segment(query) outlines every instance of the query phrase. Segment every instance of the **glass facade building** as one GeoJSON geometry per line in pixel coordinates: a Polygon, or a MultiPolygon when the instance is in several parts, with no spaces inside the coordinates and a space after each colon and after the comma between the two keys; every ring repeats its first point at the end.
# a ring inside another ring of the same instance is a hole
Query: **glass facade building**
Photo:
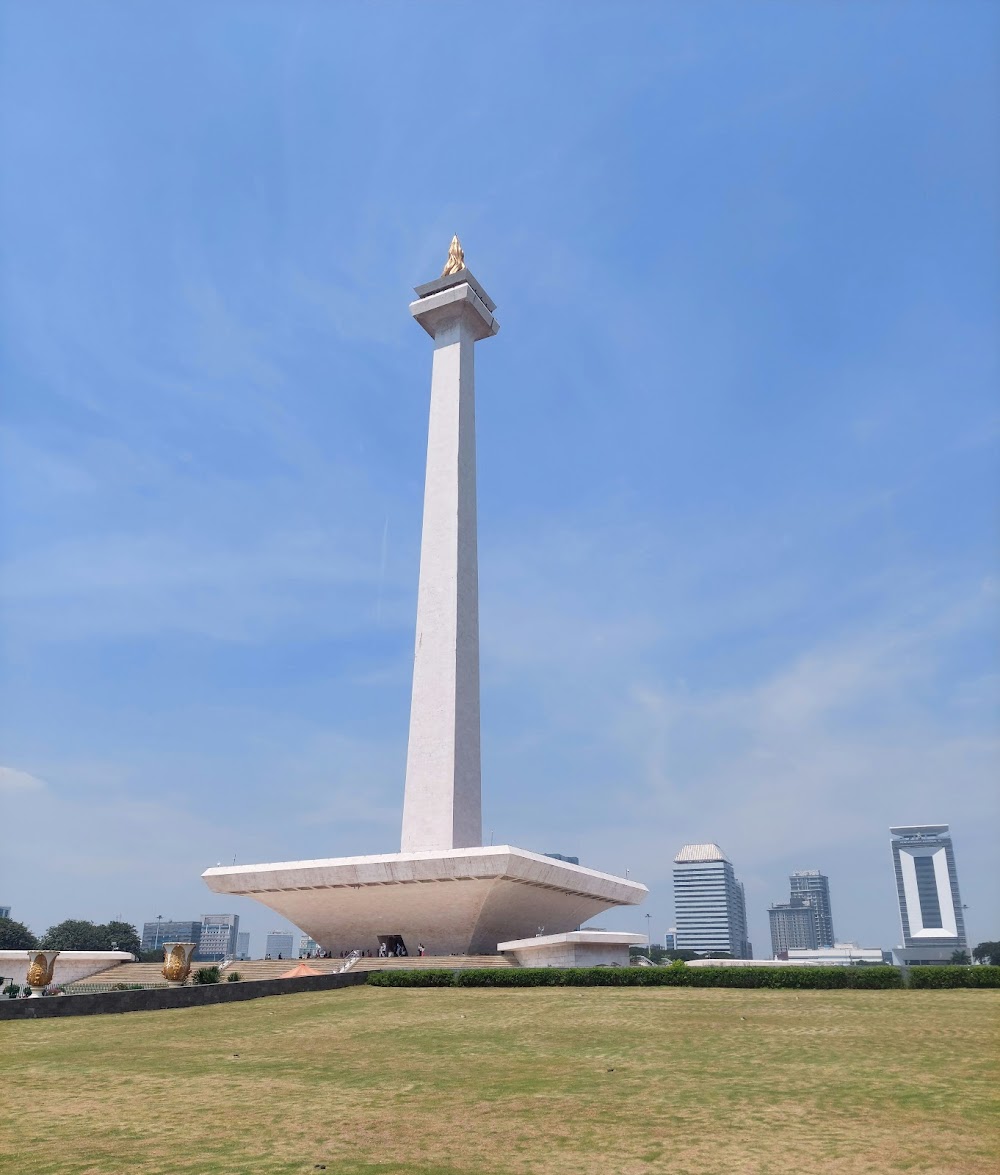
{"type": "Polygon", "coordinates": [[[948,824],[899,826],[890,829],[891,843],[905,959],[909,963],[950,961],[951,951],[968,951],[962,902],[960,897],[954,851],[948,824]]]}
{"type": "Polygon", "coordinates": [[[197,946],[200,942],[202,925],[202,921],[179,921],[164,919],[158,919],[153,921],[145,922],[143,926],[141,945],[142,951],[157,951],[167,942],[193,942],[197,946]]]}
{"type": "Polygon", "coordinates": [[[716,844],[684,845],[674,860],[674,891],[676,934],[676,949],[691,950],[700,954],[727,954],[734,958],[752,958],[752,947],[748,940],[744,888],[735,876],[732,864],[716,844]]]}
{"type": "Polygon", "coordinates": [[[267,934],[265,948],[265,955],[275,960],[280,954],[284,960],[293,958],[294,938],[292,933],[280,931],[272,931],[267,934]]]}

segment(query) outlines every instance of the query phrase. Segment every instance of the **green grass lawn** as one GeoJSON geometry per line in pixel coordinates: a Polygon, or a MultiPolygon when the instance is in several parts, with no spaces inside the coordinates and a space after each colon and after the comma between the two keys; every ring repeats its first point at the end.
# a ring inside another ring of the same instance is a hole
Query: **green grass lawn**
{"type": "Polygon", "coordinates": [[[783,992],[698,989],[380,989],[363,987],[168,1012],[0,1023],[0,1171],[50,1175],[193,1172],[286,1175],[315,1171],[487,1175],[528,1172],[579,1173],[658,1172],[686,1173],[907,1172],[993,1175],[997,1172],[1000,991],[783,992]]]}

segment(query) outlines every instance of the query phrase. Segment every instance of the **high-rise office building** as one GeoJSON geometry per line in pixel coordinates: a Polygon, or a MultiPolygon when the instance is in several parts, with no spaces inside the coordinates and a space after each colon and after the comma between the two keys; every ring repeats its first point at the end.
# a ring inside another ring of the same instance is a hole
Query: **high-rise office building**
{"type": "Polygon", "coordinates": [[[899,962],[913,965],[923,963],[949,963],[954,951],[967,951],[968,947],[953,847],[948,824],[891,827],[890,834],[903,941],[902,947],[894,952],[899,962]]]}
{"type": "Polygon", "coordinates": [[[195,956],[199,961],[219,962],[236,956],[239,916],[234,914],[222,914],[218,915],[204,915],[202,919],[202,927],[199,947],[195,956]]]}
{"type": "Polygon", "coordinates": [[[701,954],[727,954],[734,958],[752,958],[752,947],[748,940],[744,894],[742,884],[736,879],[732,865],[717,844],[685,845],[675,857],[674,890],[677,949],[691,950],[701,954]]]}
{"type": "Polygon", "coordinates": [[[299,958],[309,958],[314,956],[320,948],[316,940],[306,934],[302,934],[299,940],[299,958]]]}
{"type": "Polygon", "coordinates": [[[197,946],[200,942],[202,921],[179,921],[160,918],[143,923],[141,946],[142,951],[157,951],[167,942],[193,942],[197,946]]]}
{"type": "Polygon", "coordinates": [[[790,900],[794,904],[797,899],[810,902],[815,910],[817,947],[832,947],[835,941],[829,885],[829,878],[816,869],[794,871],[790,876],[790,900]]]}
{"type": "Polygon", "coordinates": [[[677,949],[676,944],[676,928],[673,927],[664,934],[664,948],[668,951],[674,951],[677,949]]]}
{"type": "Polygon", "coordinates": [[[10,918],[11,907],[7,906],[0,906],[0,918],[10,918]]]}
{"type": "Polygon", "coordinates": [[[249,960],[250,956],[250,932],[241,932],[237,933],[236,950],[236,958],[242,960],[249,960]]]}
{"type": "Polygon", "coordinates": [[[267,934],[265,948],[265,954],[275,960],[280,954],[283,959],[293,958],[293,947],[294,939],[292,933],[280,931],[272,931],[267,934]]]}

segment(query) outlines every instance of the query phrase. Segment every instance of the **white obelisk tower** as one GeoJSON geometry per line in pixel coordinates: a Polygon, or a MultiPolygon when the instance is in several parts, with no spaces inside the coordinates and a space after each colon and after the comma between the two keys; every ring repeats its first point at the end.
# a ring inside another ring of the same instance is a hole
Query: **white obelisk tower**
{"type": "MultiPolygon", "coordinates": [[[[481,800],[474,344],[497,333],[493,302],[466,267],[458,238],[454,238],[442,277],[417,288],[410,312],[434,340],[431,395],[411,712],[400,852],[208,868],[202,876],[213,893],[249,896],[289,919],[332,953],[401,940],[411,949],[424,942],[437,954],[476,954],[504,949],[531,952],[557,950],[562,962],[592,948],[604,950],[611,932],[593,932],[582,946],[580,924],[609,908],[640,903],[649,891],[639,883],[506,844],[482,846],[481,800]]],[[[618,936],[617,946],[623,962],[636,935],[618,936]]]]}
{"type": "Polygon", "coordinates": [[[401,845],[401,852],[441,851],[482,845],[481,788],[474,344],[497,333],[494,304],[464,264],[464,256],[456,236],[442,278],[415,288],[418,298],[409,309],[434,341],[414,664],[401,845]]]}

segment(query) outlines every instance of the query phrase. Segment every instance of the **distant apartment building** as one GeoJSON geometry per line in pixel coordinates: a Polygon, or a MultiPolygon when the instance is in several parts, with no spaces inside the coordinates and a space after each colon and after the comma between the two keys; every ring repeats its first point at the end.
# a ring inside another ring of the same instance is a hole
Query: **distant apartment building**
{"type": "Polygon", "coordinates": [[[195,957],[201,961],[218,962],[235,957],[236,953],[239,921],[239,916],[234,914],[220,914],[218,915],[204,915],[202,919],[202,927],[199,947],[195,957]]]}
{"type": "Polygon", "coordinates": [[[7,906],[0,906],[0,918],[4,918],[9,919],[11,914],[11,907],[7,906]]]}
{"type": "Polygon", "coordinates": [[[280,954],[282,958],[289,959],[293,957],[294,939],[293,934],[281,931],[272,931],[267,934],[264,953],[272,959],[276,959],[280,954]]]}
{"type": "Polygon", "coordinates": [[[829,883],[829,878],[817,869],[795,871],[790,876],[790,901],[809,901],[815,911],[817,947],[832,947],[835,941],[829,883]]]}
{"type": "Polygon", "coordinates": [[[778,958],[792,949],[815,950],[819,947],[816,911],[809,899],[800,900],[787,903],[772,904],[768,910],[770,928],[772,956],[778,958]]]}
{"type": "Polygon", "coordinates": [[[672,928],[664,934],[664,949],[667,951],[673,951],[677,950],[676,941],[676,928],[672,928]]]}
{"type": "Polygon", "coordinates": [[[911,965],[949,962],[954,951],[968,951],[954,852],[948,824],[893,826],[890,831],[903,943],[894,953],[898,962],[911,965]]]}
{"type": "Polygon", "coordinates": [[[249,960],[250,956],[250,933],[240,931],[237,935],[236,949],[235,958],[242,960],[249,960]]]}
{"type": "Polygon", "coordinates": [[[752,958],[752,946],[748,940],[745,899],[742,885],[735,876],[732,864],[717,844],[686,844],[674,858],[675,949],[692,951],[702,954],[727,954],[734,958],[752,958]]]}
{"type": "Polygon", "coordinates": [[[796,871],[790,875],[790,895],[788,903],[775,903],[768,909],[773,957],[783,956],[788,950],[831,948],[835,942],[828,877],[816,869],[796,871]]]}

